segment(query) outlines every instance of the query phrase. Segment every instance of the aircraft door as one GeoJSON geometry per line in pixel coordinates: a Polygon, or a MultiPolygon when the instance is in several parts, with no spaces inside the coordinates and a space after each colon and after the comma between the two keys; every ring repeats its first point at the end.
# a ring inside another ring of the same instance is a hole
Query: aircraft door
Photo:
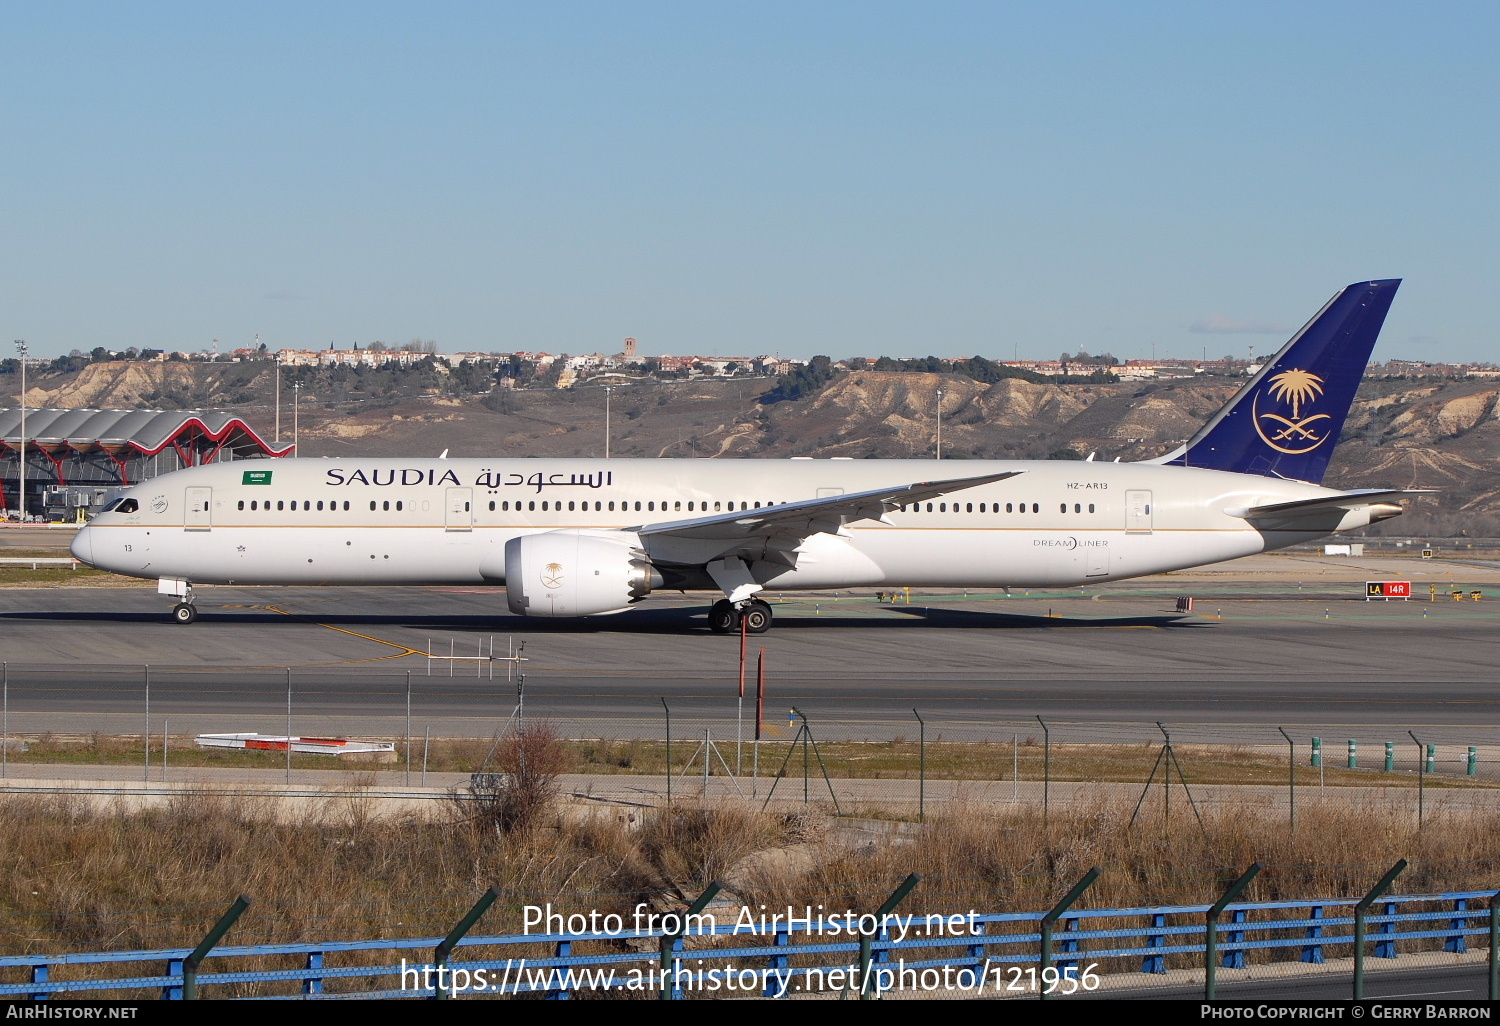
{"type": "Polygon", "coordinates": [[[1138,533],[1149,534],[1153,531],[1152,504],[1152,492],[1148,490],[1130,490],[1126,492],[1127,533],[1138,533]]]}
{"type": "Polygon", "coordinates": [[[472,488],[447,488],[446,493],[446,506],[445,529],[449,531],[471,531],[473,523],[472,498],[472,488]]]}
{"type": "Polygon", "coordinates": [[[212,488],[196,486],[185,488],[185,531],[211,531],[212,488]]]}

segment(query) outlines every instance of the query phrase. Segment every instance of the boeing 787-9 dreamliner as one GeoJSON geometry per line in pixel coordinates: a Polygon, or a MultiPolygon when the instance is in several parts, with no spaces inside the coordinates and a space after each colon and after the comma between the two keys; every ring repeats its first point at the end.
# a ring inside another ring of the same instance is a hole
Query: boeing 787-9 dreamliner
{"type": "Polygon", "coordinates": [[[837,459],[533,459],[510,453],[479,459],[284,459],[216,464],[172,472],[126,490],[78,533],[71,552],[100,570],[159,581],[159,593],[175,598],[174,620],[194,622],[193,585],[494,585],[513,613],[539,617],[582,617],[620,612],[664,589],[715,593],[708,624],[715,632],[766,631],[773,617],[762,592],[844,588],[1074,586],[1160,573],[1260,553],[1398,516],[1403,489],[1334,490],[1319,486],[1399,280],[1354,283],[1338,293],[1190,440],[1175,451],[1145,462],[841,460],[837,459]]]}

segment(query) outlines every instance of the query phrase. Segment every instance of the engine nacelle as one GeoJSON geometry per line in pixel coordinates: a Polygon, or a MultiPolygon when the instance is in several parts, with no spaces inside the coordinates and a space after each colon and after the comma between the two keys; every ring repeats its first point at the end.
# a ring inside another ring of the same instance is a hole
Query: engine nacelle
{"type": "Polygon", "coordinates": [[[634,534],[565,530],[529,535],[509,540],[505,547],[505,574],[508,607],[516,615],[559,617],[586,616],[620,611],[661,585],[662,577],[651,565],[634,534]]]}

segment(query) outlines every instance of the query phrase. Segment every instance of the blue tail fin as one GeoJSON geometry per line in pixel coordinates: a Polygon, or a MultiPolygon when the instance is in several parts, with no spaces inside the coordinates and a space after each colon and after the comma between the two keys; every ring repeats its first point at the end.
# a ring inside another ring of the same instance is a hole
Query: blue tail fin
{"type": "Polygon", "coordinates": [[[1359,282],[1340,291],[1182,449],[1163,459],[1163,463],[1285,478],[1315,483],[1321,482],[1400,279],[1359,282]]]}

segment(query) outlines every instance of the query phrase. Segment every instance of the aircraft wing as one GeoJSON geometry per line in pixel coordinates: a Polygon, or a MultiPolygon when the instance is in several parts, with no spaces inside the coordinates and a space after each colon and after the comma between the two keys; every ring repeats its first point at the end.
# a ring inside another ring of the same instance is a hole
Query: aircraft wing
{"type": "Polygon", "coordinates": [[[625,529],[644,537],[668,535],[686,539],[734,541],[774,535],[802,538],[819,533],[837,533],[849,522],[868,519],[889,523],[884,514],[905,505],[1017,476],[1022,470],[995,474],[910,484],[795,502],[692,519],[648,524],[625,529]]]}
{"type": "Polygon", "coordinates": [[[1292,517],[1322,513],[1338,509],[1349,509],[1377,504],[1389,504],[1402,497],[1431,494],[1433,490],[1387,489],[1359,489],[1335,495],[1246,508],[1228,509],[1224,511],[1230,515],[1247,519],[1262,517],[1292,517]]]}

